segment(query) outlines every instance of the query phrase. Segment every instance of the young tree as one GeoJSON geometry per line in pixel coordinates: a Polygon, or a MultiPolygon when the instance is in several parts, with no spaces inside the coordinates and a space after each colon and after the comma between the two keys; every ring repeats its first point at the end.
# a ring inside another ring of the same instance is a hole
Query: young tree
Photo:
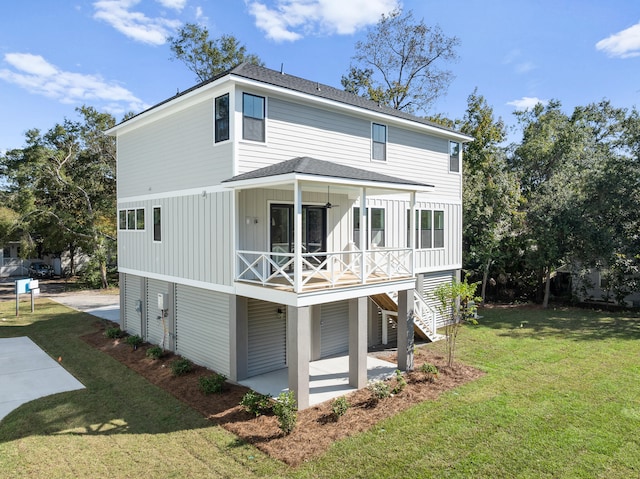
{"type": "Polygon", "coordinates": [[[375,26],[368,29],[366,41],[358,41],[355,46],[356,54],[352,57],[353,62],[347,75],[342,77],[341,81],[345,90],[368,98],[390,107],[409,112],[426,112],[435,99],[444,94],[453,78],[451,71],[442,68],[443,63],[457,59],[456,48],[459,44],[459,38],[446,36],[438,26],[432,27],[426,25],[423,20],[415,21],[412,11],[403,12],[399,8],[383,16],[375,26]]]}
{"type": "Polygon", "coordinates": [[[240,43],[238,39],[231,35],[224,35],[216,39],[210,39],[208,30],[206,27],[191,23],[186,23],[178,32],[177,36],[168,38],[173,59],[181,61],[195,74],[198,81],[205,81],[242,63],[247,62],[262,65],[261,61],[257,55],[247,53],[245,46],[240,43]]]}
{"type": "Polygon", "coordinates": [[[450,283],[444,283],[437,287],[433,293],[438,302],[437,307],[438,311],[447,322],[445,327],[447,358],[447,363],[449,367],[453,366],[455,357],[457,337],[463,322],[467,321],[473,324],[477,324],[476,315],[477,308],[476,303],[482,299],[476,296],[476,292],[478,283],[468,283],[466,279],[462,282],[455,280],[450,283]]]}

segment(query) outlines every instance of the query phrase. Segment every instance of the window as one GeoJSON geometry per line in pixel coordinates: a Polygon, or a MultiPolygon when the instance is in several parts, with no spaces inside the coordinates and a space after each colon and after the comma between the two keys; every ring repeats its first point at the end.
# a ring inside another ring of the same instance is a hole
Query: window
{"type": "Polygon", "coordinates": [[[460,172],[460,143],[456,142],[449,142],[449,148],[450,162],[449,166],[450,172],[460,172]]]}
{"type": "Polygon", "coordinates": [[[265,140],[265,98],[247,93],[243,93],[243,139],[264,142],[265,140]]]}
{"type": "Polygon", "coordinates": [[[440,248],[444,247],[444,211],[433,211],[434,241],[434,248],[440,248]]]}
{"type": "Polygon", "coordinates": [[[144,208],[138,208],[136,209],[128,209],[119,211],[119,215],[118,226],[120,230],[145,230],[145,212],[144,208]]]}
{"type": "Polygon", "coordinates": [[[153,207],[153,241],[157,242],[161,242],[161,207],[153,207]]]}
{"type": "Polygon", "coordinates": [[[215,99],[215,143],[219,142],[229,140],[229,94],[226,94],[215,99]]]}
{"type": "MultiPolygon", "coordinates": [[[[370,235],[367,239],[367,249],[370,245],[374,245],[377,247],[385,247],[385,212],[384,208],[367,208],[366,211],[367,217],[367,221],[370,226],[370,235]]],[[[355,207],[353,211],[354,213],[354,223],[353,237],[355,245],[360,248],[360,207],[355,207]]]]}
{"type": "Polygon", "coordinates": [[[372,159],[382,161],[386,161],[386,149],[387,137],[386,126],[374,123],[372,123],[372,159]]]}
{"type": "MultiPolygon", "coordinates": [[[[415,248],[419,249],[440,248],[444,247],[444,211],[416,210],[415,231],[415,248]]],[[[407,244],[409,244],[410,224],[410,209],[407,212],[407,244]]]]}

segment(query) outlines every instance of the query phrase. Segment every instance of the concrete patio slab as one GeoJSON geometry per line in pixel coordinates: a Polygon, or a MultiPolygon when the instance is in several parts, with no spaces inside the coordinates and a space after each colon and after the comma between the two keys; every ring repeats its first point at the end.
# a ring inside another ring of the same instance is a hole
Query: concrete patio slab
{"type": "Polygon", "coordinates": [[[16,408],[23,404],[38,398],[62,392],[83,389],[83,385],[57,362],[49,356],[28,337],[19,337],[15,338],[0,338],[0,420],[16,408]]]}
{"type": "MultiPolygon", "coordinates": [[[[309,401],[311,406],[348,394],[356,389],[348,385],[349,355],[342,355],[311,362],[309,366],[310,376],[310,394],[309,401]]],[[[288,391],[288,369],[284,368],[240,381],[240,384],[260,393],[276,397],[282,392],[288,391]]],[[[394,375],[397,365],[368,355],[367,359],[368,381],[384,380],[394,375]]]]}

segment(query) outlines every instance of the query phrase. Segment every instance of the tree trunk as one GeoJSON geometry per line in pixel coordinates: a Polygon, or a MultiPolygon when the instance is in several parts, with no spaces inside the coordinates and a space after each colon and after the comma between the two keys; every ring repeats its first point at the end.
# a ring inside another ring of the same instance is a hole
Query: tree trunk
{"type": "Polygon", "coordinates": [[[69,269],[69,277],[73,277],[75,274],[75,250],[76,252],[75,244],[70,244],[69,247],[69,254],[70,258],[69,269]]]}
{"type": "Polygon", "coordinates": [[[546,269],[545,282],[545,287],[542,308],[545,309],[548,307],[549,298],[550,294],[550,289],[551,271],[551,267],[547,267],[546,269]]]}
{"type": "Polygon", "coordinates": [[[486,301],[486,287],[489,273],[492,262],[493,262],[491,258],[487,261],[487,262],[485,266],[483,275],[482,284],[481,295],[483,305],[486,301]]]}

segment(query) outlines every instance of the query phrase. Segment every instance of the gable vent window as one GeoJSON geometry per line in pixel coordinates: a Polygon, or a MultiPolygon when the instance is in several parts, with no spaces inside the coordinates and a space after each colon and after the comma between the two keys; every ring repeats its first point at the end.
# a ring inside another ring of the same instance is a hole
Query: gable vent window
{"type": "Polygon", "coordinates": [[[260,96],[244,93],[243,96],[243,139],[248,140],[263,142],[265,141],[265,98],[260,96]]]}
{"type": "Polygon", "coordinates": [[[450,162],[449,167],[450,172],[460,172],[460,143],[456,142],[450,142],[449,145],[450,162]]]}
{"type": "Polygon", "coordinates": [[[229,94],[226,94],[215,99],[215,142],[217,143],[223,141],[229,140],[229,94]]]}
{"type": "Polygon", "coordinates": [[[385,125],[373,123],[372,126],[372,159],[382,161],[386,161],[387,128],[385,125]]]}

